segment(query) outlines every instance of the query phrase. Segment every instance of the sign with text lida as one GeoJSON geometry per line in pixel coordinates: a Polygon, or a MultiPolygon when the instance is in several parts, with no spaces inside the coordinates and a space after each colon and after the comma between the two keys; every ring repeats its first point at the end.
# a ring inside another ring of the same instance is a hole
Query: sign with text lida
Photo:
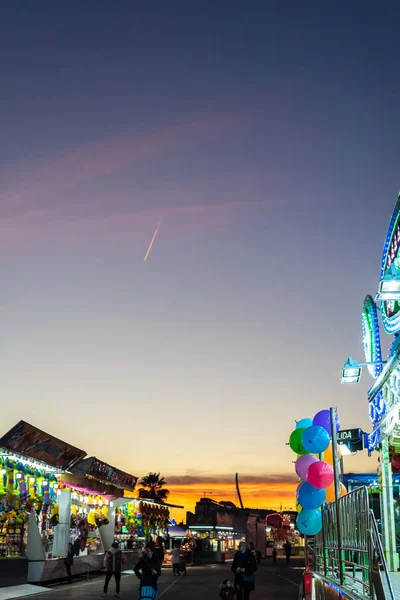
{"type": "Polygon", "coordinates": [[[363,450],[364,446],[364,436],[363,431],[359,428],[355,429],[339,430],[337,434],[337,440],[339,444],[345,445],[353,452],[363,450]]]}
{"type": "Polygon", "coordinates": [[[50,435],[23,421],[21,421],[16,425],[0,439],[0,447],[28,458],[45,463],[48,465],[61,470],[67,470],[86,455],[86,452],[70,445],[50,435]]]}
{"type": "Polygon", "coordinates": [[[354,442],[359,441],[362,436],[362,434],[361,429],[357,429],[339,430],[337,434],[337,439],[338,443],[354,442]]]}

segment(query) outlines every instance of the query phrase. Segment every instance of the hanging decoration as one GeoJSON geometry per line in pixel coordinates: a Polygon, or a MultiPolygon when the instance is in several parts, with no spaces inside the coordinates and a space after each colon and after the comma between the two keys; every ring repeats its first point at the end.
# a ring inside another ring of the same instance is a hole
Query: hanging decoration
{"type": "MultiPolygon", "coordinates": [[[[330,410],[321,410],[312,419],[304,418],[296,423],[296,428],[291,434],[289,440],[290,448],[298,455],[295,464],[295,470],[300,479],[296,492],[298,516],[296,521],[298,530],[303,534],[309,536],[316,535],[322,528],[322,508],[325,502],[332,502],[332,488],[334,476],[333,468],[332,437],[330,414],[330,410]]],[[[337,432],[341,426],[337,418],[335,425],[337,432]]],[[[347,493],[345,487],[341,484],[341,495],[347,493]]],[[[338,457],[340,451],[338,446],[338,457]]]]}

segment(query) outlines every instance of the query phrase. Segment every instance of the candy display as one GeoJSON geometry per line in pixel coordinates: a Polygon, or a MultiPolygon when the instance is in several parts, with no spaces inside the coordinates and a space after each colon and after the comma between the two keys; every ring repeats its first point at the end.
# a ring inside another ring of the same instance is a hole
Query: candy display
{"type": "Polygon", "coordinates": [[[149,502],[132,499],[116,509],[115,530],[115,540],[126,542],[129,538],[131,542],[139,546],[142,540],[146,540],[150,537],[155,537],[159,536],[166,537],[168,533],[169,519],[170,516],[168,507],[154,502],[149,502]]]}
{"type": "Polygon", "coordinates": [[[28,515],[33,512],[36,516],[37,525],[40,533],[47,542],[48,531],[51,527],[50,523],[53,517],[58,485],[56,476],[52,467],[9,453],[5,452],[0,455],[0,558],[24,558],[28,532],[28,515]]]}

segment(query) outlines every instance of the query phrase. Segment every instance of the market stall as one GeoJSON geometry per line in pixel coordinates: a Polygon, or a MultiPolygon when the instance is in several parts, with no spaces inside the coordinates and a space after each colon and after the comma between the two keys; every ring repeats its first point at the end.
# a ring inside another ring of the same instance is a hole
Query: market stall
{"type": "Polygon", "coordinates": [[[196,550],[196,562],[223,562],[231,559],[238,548],[241,541],[245,541],[245,533],[237,530],[233,526],[215,525],[207,525],[199,524],[189,526],[188,540],[192,548],[196,550]]]}
{"type": "Polygon", "coordinates": [[[283,546],[286,541],[290,542],[292,546],[292,553],[298,555],[304,553],[304,539],[296,529],[295,526],[295,517],[291,514],[272,513],[266,517],[265,521],[266,539],[267,544],[266,553],[267,556],[271,556],[274,546],[279,554],[283,553],[283,546]]]}
{"type": "Polygon", "coordinates": [[[52,557],[43,563],[38,561],[30,566],[29,582],[48,581],[65,577],[66,571],[63,558],[68,553],[68,544],[72,545],[74,560],[71,570],[72,576],[99,571],[103,568],[104,555],[114,540],[115,518],[117,506],[123,501],[124,490],[133,491],[138,479],[93,457],[81,460],[69,472],[58,475],[59,484],[56,520],[55,537],[52,557]]]}
{"type": "Polygon", "coordinates": [[[164,565],[168,566],[172,566],[172,549],[177,545],[179,545],[186,564],[189,565],[193,563],[193,553],[196,545],[193,539],[191,541],[188,537],[186,529],[184,529],[176,524],[175,520],[169,520],[168,535],[164,559],[164,565]]]}
{"type": "Polygon", "coordinates": [[[132,551],[136,552],[141,550],[149,539],[156,541],[160,537],[163,541],[167,540],[169,519],[169,510],[168,506],[149,499],[132,498],[126,497],[118,501],[115,513],[115,528],[114,539],[118,541],[122,550],[128,552],[132,551]]]}
{"type": "Polygon", "coordinates": [[[81,450],[69,445],[23,421],[21,421],[0,439],[0,575],[3,586],[26,582],[28,575],[28,560],[33,561],[39,559],[45,560],[52,555],[56,521],[54,517],[57,511],[59,488],[58,477],[60,473],[69,468],[86,453],[81,450]]]}

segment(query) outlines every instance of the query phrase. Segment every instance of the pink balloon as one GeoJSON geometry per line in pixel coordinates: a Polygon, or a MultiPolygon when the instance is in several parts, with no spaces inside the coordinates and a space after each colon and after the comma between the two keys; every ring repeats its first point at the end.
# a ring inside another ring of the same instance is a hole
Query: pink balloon
{"type": "Polygon", "coordinates": [[[319,462],[317,458],[309,454],[307,454],[299,457],[296,461],[295,465],[295,469],[296,473],[301,479],[306,480],[309,466],[315,462],[319,462]]]}
{"type": "Polygon", "coordinates": [[[314,487],[320,489],[326,489],[333,483],[334,477],[333,467],[324,461],[316,461],[311,464],[308,469],[307,478],[308,482],[314,487]]]}

